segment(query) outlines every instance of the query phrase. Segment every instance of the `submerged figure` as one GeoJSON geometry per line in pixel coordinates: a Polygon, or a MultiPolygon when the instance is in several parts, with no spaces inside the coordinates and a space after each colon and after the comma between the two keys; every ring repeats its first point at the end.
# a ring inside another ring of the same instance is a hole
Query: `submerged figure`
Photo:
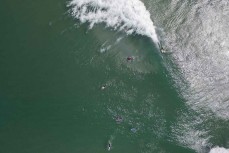
{"type": "Polygon", "coordinates": [[[136,133],[138,131],[136,130],[138,129],[134,128],[129,129],[132,131],[130,132],[136,133]]]}
{"type": "Polygon", "coordinates": [[[116,119],[115,119],[118,124],[121,124],[119,123],[123,122],[123,118],[121,116],[117,116],[116,119]]]}

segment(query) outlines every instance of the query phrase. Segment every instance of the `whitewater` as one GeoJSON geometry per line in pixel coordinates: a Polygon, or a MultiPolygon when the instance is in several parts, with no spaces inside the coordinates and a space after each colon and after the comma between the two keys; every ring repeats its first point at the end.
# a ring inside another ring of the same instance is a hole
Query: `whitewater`
{"type": "Polygon", "coordinates": [[[126,1],[120,0],[74,0],[69,3],[69,6],[73,6],[71,10],[72,15],[78,19],[83,23],[87,22],[90,23],[90,28],[93,28],[94,25],[100,23],[104,23],[107,27],[111,27],[115,30],[123,31],[127,33],[128,35],[131,34],[137,34],[147,36],[157,43],[158,43],[158,40],[154,25],[150,17],[150,13],[146,10],[146,8],[142,2],[138,0],[124,0],[126,1]]]}

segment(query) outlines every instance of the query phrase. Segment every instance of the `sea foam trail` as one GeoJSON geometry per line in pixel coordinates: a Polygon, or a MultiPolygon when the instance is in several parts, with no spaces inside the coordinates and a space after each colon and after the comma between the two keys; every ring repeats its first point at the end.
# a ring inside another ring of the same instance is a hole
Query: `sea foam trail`
{"type": "Polygon", "coordinates": [[[150,17],[150,13],[147,11],[145,6],[141,1],[137,0],[72,0],[69,4],[70,7],[72,7],[72,14],[75,18],[79,19],[81,23],[85,23],[86,22],[90,23],[90,28],[93,28],[94,24],[103,23],[105,23],[107,27],[110,27],[116,30],[123,31],[125,31],[128,35],[134,33],[150,37],[157,45],[158,43],[158,39],[156,34],[155,27],[150,17]]]}

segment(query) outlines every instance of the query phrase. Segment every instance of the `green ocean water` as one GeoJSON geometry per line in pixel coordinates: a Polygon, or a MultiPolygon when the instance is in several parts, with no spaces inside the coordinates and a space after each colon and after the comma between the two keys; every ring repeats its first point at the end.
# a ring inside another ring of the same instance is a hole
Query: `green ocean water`
{"type": "MultiPolygon", "coordinates": [[[[1,37],[0,46],[0,153],[107,153],[107,143],[111,140],[112,146],[111,153],[191,153],[198,152],[189,146],[180,143],[174,135],[174,129],[182,114],[199,114],[187,106],[176,85],[176,81],[172,75],[170,69],[178,73],[178,68],[169,60],[170,54],[162,55],[151,39],[144,36],[134,35],[127,36],[124,32],[118,32],[101,24],[89,30],[87,24],[81,24],[68,13],[69,9],[64,0],[55,1],[51,0],[45,1],[8,1],[2,0],[0,4],[1,23],[0,28],[1,37]],[[100,52],[105,43],[111,44],[107,51],[100,52]],[[118,116],[122,116],[123,122],[119,124],[114,119],[118,116]],[[135,60],[131,62],[126,61],[127,56],[134,56],[135,60]],[[118,44],[113,43],[119,38],[123,38],[118,44]],[[102,85],[106,85],[105,89],[101,90],[102,85]],[[131,132],[132,127],[137,132],[131,132]]],[[[210,127],[208,130],[214,138],[210,139],[210,144],[228,147],[228,121],[217,117],[213,117],[203,123],[210,127]],[[219,124],[219,128],[214,128],[213,124],[219,124]]],[[[166,2],[161,2],[159,6],[162,11],[166,2]]],[[[164,23],[155,15],[155,20],[160,24],[164,23]]],[[[210,149],[203,145],[204,152],[210,149]]]]}

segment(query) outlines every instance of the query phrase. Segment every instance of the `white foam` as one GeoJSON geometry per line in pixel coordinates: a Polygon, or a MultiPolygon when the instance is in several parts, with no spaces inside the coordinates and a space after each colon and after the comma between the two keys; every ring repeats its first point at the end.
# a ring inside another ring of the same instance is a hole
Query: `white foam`
{"type": "Polygon", "coordinates": [[[172,128],[173,140],[177,141],[184,146],[186,146],[198,152],[199,153],[203,153],[205,149],[207,146],[211,146],[212,145],[208,142],[211,137],[206,129],[198,128],[201,126],[204,124],[205,124],[203,118],[200,116],[195,115],[195,113],[191,111],[188,113],[183,112],[178,113],[181,115],[177,118],[177,123],[172,126],[172,128]]]}
{"type": "Polygon", "coordinates": [[[214,147],[216,148],[212,148],[209,153],[229,153],[229,149],[228,149],[221,147],[214,147]]]}
{"type": "MultiPolygon", "coordinates": [[[[208,0],[204,0],[190,8],[189,3],[181,3],[187,5],[186,7],[182,6],[178,6],[179,10],[174,9],[168,12],[173,12],[174,20],[168,18],[168,25],[171,30],[171,32],[166,35],[166,42],[173,52],[174,60],[180,69],[184,80],[188,84],[188,88],[184,88],[183,84],[180,85],[182,93],[188,104],[197,111],[202,109],[213,112],[217,116],[226,120],[229,120],[229,95],[228,97],[229,89],[229,44],[224,42],[229,42],[229,34],[228,23],[229,19],[228,0],[216,0],[210,4],[208,0]],[[176,33],[172,32],[176,31],[176,33]]],[[[176,2],[181,2],[181,0],[176,2]]]]}
{"type": "MultiPolygon", "coordinates": [[[[215,124],[219,117],[222,122],[222,126],[224,126],[222,119],[225,119],[226,123],[229,119],[229,98],[228,94],[229,90],[229,58],[228,54],[229,46],[224,42],[229,42],[229,38],[228,36],[229,30],[227,29],[229,18],[228,19],[229,11],[226,6],[225,3],[229,4],[228,0],[215,0],[213,4],[206,0],[199,1],[195,4],[191,6],[189,2],[186,3],[181,0],[173,0],[178,3],[173,7],[168,8],[168,16],[165,20],[167,21],[167,30],[165,41],[167,47],[169,47],[172,52],[171,56],[180,70],[178,73],[176,69],[171,71],[174,76],[176,82],[179,86],[180,92],[183,98],[187,100],[186,104],[190,111],[189,115],[182,114],[180,118],[178,118],[177,123],[173,128],[174,139],[178,141],[182,145],[193,149],[199,153],[205,153],[210,146],[217,145],[215,142],[211,142],[217,133],[212,132],[221,126],[220,121],[218,126],[209,126],[210,124],[215,124]]],[[[211,149],[210,153],[229,153],[228,149],[217,147],[211,149]]]]}
{"type": "Polygon", "coordinates": [[[72,8],[72,14],[75,18],[79,19],[81,23],[85,23],[86,22],[90,23],[90,28],[93,28],[94,24],[103,23],[105,23],[107,27],[111,27],[115,29],[115,30],[124,31],[129,35],[130,34],[134,34],[134,33],[150,37],[154,42],[158,43],[158,39],[156,34],[155,27],[150,17],[150,14],[146,9],[145,5],[139,0],[72,0],[69,4],[72,8]]]}

